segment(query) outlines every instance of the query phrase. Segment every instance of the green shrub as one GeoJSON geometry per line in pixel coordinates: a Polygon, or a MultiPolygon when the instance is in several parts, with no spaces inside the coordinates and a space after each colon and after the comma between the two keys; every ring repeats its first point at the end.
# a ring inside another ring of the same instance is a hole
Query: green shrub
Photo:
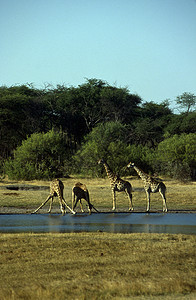
{"type": "Polygon", "coordinates": [[[102,166],[98,166],[97,162],[100,158],[104,158],[107,162],[113,171],[121,176],[131,174],[125,168],[129,161],[133,161],[138,164],[142,167],[148,165],[148,160],[149,148],[145,147],[141,145],[127,145],[126,138],[127,130],[126,126],[118,122],[110,122],[98,125],[97,127],[93,129],[91,133],[87,135],[83,144],[79,151],[74,155],[75,172],[85,175],[98,176],[105,176],[105,172],[102,166]]]}
{"type": "Polygon", "coordinates": [[[33,134],[26,140],[23,141],[21,146],[17,147],[14,154],[14,158],[8,160],[5,164],[5,171],[9,178],[14,179],[20,180],[21,179],[25,180],[40,179],[50,179],[59,176],[59,177],[67,175],[68,170],[67,169],[71,157],[69,140],[65,134],[51,130],[47,133],[37,133],[33,134]]]}
{"type": "Polygon", "coordinates": [[[196,133],[191,133],[189,134],[174,135],[170,138],[166,139],[159,144],[157,150],[156,161],[160,164],[163,171],[170,176],[174,177],[174,178],[183,180],[188,180],[192,177],[194,179],[196,167],[196,133]]]}
{"type": "Polygon", "coordinates": [[[108,122],[100,124],[91,131],[85,138],[84,142],[79,150],[73,157],[75,167],[74,171],[81,174],[86,175],[97,176],[101,176],[101,170],[97,163],[99,159],[103,157],[107,160],[111,155],[111,149],[109,148],[111,143],[117,143],[117,145],[124,143],[126,134],[126,127],[119,122],[108,122]]]}

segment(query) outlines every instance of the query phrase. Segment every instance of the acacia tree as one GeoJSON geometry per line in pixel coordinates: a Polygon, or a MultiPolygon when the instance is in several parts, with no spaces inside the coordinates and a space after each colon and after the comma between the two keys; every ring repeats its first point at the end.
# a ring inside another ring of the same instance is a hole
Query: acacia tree
{"type": "Polygon", "coordinates": [[[185,109],[185,112],[188,113],[193,109],[193,111],[196,107],[196,97],[193,93],[189,93],[185,92],[182,95],[178,96],[177,95],[176,101],[177,105],[179,105],[181,109],[185,109]]]}
{"type": "MultiPolygon", "coordinates": [[[[102,122],[117,121],[125,124],[126,123],[131,121],[136,114],[137,107],[141,103],[141,99],[138,95],[131,94],[127,88],[119,88],[111,86],[106,82],[96,79],[87,79],[86,83],[78,86],[77,88],[73,88],[73,87],[69,89],[69,109],[76,114],[84,119],[88,133],[98,124],[102,122]]],[[[66,105],[67,100],[65,99],[64,105],[66,105]]]]}

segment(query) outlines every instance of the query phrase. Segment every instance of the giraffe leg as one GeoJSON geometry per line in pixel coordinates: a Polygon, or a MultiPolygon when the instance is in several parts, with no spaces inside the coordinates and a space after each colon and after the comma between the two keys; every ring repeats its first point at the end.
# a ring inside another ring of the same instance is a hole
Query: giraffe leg
{"type": "Polygon", "coordinates": [[[126,190],[128,191],[126,191],[125,189],[125,192],[128,197],[130,203],[129,210],[129,211],[133,211],[134,210],[132,200],[132,195],[131,191],[126,190]]]}
{"type": "Polygon", "coordinates": [[[74,210],[76,207],[79,199],[77,197],[76,200],[74,204],[72,209],[74,210]]]}
{"type": "Polygon", "coordinates": [[[163,212],[167,212],[168,211],[166,203],[165,191],[160,191],[162,190],[159,191],[162,197],[163,201],[163,212]]]}
{"type": "Polygon", "coordinates": [[[146,211],[149,212],[150,210],[150,191],[148,190],[146,190],[147,202],[147,207],[146,211]]]}
{"type": "Polygon", "coordinates": [[[89,215],[91,215],[92,209],[92,205],[90,203],[89,204],[87,200],[88,206],[89,215]]]}
{"type": "Polygon", "coordinates": [[[130,206],[129,210],[133,211],[134,209],[132,199],[132,194],[129,194],[130,204],[130,206]]]}
{"type": "Polygon", "coordinates": [[[113,198],[113,206],[112,210],[115,211],[116,209],[116,195],[114,190],[112,190],[113,198]]]}
{"type": "Polygon", "coordinates": [[[65,204],[64,204],[62,199],[61,198],[60,196],[59,198],[60,209],[63,216],[64,214],[65,216],[66,211],[65,208],[65,204]]]}
{"type": "Polygon", "coordinates": [[[50,195],[49,195],[45,201],[34,211],[31,213],[34,214],[35,213],[45,205],[50,199],[51,198],[54,196],[50,195]]]}
{"type": "Polygon", "coordinates": [[[82,206],[81,198],[80,200],[80,204],[81,212],[84,213],[83,204],[82,206]]]}
{"type": "Polygon", "coordinates": [[[72,192],[72,209],[73,211],[76,205],[75,204],[76,196],[74,192],[72,192]]]}
{"type": "Polygon", "coordinates": [[[51,200],[50,206],[48,212],[48,213],[52,213],[51,212],[53,201],[53,197],[52,195],[51,200]]]}
{"type": "Polygon", "coordinates": [[[72,207],[73,212],[76,207],[79,200],[80,202],[81,211],[84,212],[81,201],[81,199],[77,196],[76,200],[73,206],[72,207]]]}
{"type": "Polygon", "coordinates": [[[88,207],[89,213],[90,216],[92,212],[92,208],[88,207]]]}
{"type": "MultiPolygon", "coordinates": [[[[75,211],[72,210],[68,205],[64,199],[62,199],[62,202],[61,207],[62,209],[62,204],[68,208],[72,214],[76,214],[75,211]]],[[[65,212],[65,208],[63,208],[63,211],[61,209],[62,213],[63,213],[64,210],[64,214],[66,211],[65,212]]]]}
{"type": "Polygon", "coordinates": [[[90,202],[89,200],[86,200],[88,204],[88,208],[89,214],[90,216],[92,212],[92,208],[94,208],[96,210],[90,202]]]}

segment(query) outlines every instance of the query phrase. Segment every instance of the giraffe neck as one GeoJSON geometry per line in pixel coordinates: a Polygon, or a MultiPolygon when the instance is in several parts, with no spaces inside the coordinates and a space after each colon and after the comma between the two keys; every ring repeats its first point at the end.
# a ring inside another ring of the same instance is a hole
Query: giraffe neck
{"type": "Polygon", "coordinates": [[[135,165],[134,168],[135,170],[143,181],[146,182],[146,181],[149,177],[147,174],[137,167],[135,165]]]}
{"type": "Polygon", "coordinates": [[[113,183],[116,179],[117,177],[112,171],[109,167],[107,163],[104,162],[103,164],[105,168],[107,175],[111,183],[113,183]]]}

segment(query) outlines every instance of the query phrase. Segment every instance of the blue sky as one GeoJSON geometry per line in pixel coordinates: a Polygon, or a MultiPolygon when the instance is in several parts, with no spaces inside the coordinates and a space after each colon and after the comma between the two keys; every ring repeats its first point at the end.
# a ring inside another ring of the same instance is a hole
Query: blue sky
{"type": "Polygon", "coordinates": [[[152,101],[159,103],[167,99],[175,100],[176,96],[180,95],[184,92],[190,92],[196,94],[196,0],[191,0],[0,0],[0,85],[10,86],[17,84],[33,83],[35,87],[42,88],[46,84],[64,84],[68,86],[77,86],[85,82],[85,78],[95,78],[103,80],[118,87],[128,87],[131,93],[137,93],[145,101],[152,101]]]}

